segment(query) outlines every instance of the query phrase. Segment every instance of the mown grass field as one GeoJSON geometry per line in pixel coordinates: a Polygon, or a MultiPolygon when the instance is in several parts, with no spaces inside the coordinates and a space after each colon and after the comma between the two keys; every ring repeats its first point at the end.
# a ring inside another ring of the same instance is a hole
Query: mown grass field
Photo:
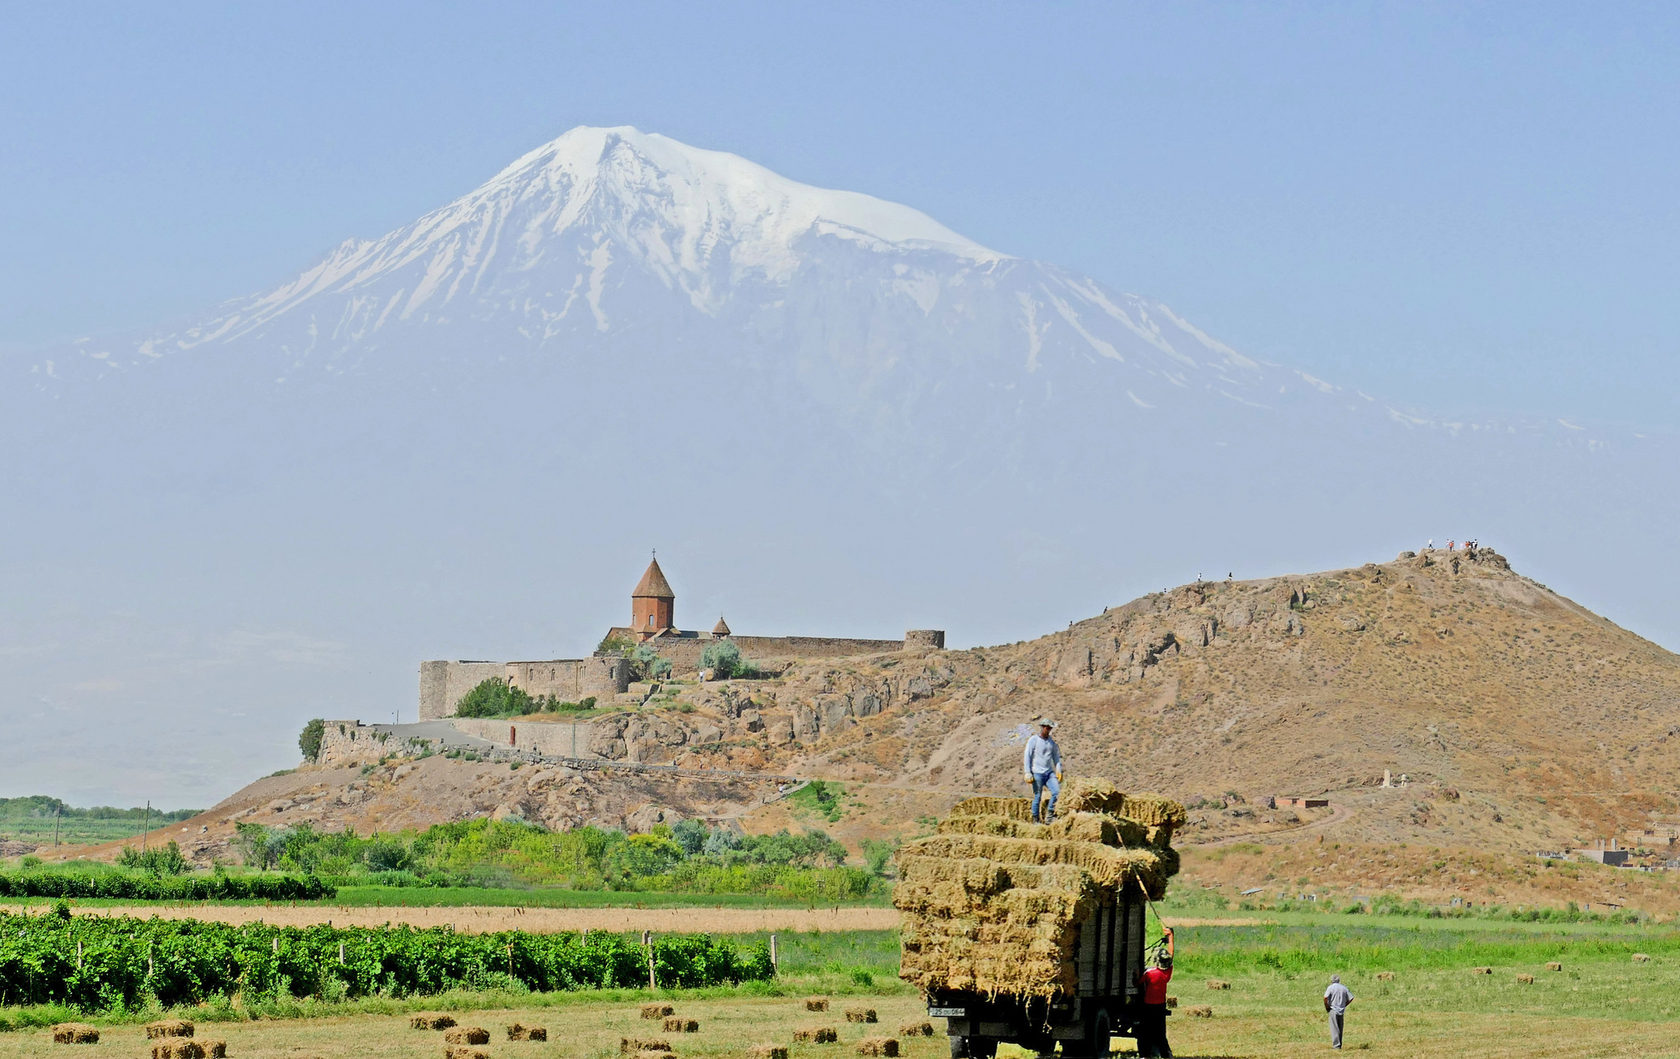
{"type": "MultiPolygon", "coordinates": [[[[1179,966],[1171,989],[1181,1006],[1168,1025],[1179,1056],[1228,1057],[1302,1056],[1326,1051],[1328,1040],[1320,998],[1330,973],[1340,973],[1357,998],[1348,1016],[1346,1048],[1375,1056],[1599,1057],[1680,1056],[1680,933],[1665,927],[1360,917],[1289,912],[1243,923],[1184,925],[1178,935],[1179,966]],[[1188,1008],[1211,1005],[1212,1018],[1191,1018],[1188,1008]],[[1230,982],[1230,989],[1208,989],[1209,978],[1230,982]],[[1563,971],[1545,971],[1547,961],[1561,961],[1563,971]],[[1471,974],[1476,966],[1492,966],[1493,974],[1471,974]]],[[[853,1055],[862,1036],[896,1032],[902,1022],[921,1021],[921,999],[897,979],[897,931],[780,933],[781,978],[777,983],[693,991],[666,998],[701,1027],[697,1034],[665,1035],[637,1017],[646,991],[554,994],[468,993],[405,1000],[375,999],[338,1005],[309,1000],[185,1012],[200,1022],[200,1036],[227,1039],[237,1057],[433,1057],[443,1053],[439,1035],[409,1029],[406,1014],[416,1010],[451,1010],[462,1023],[490,1028],[494,1056],[573,1056],[595,1059],[616,1055],[620,1037],[667,1036],[679,1057],[745,1056],[755,1042],[789,1044],[792,1059],[853,1055]],[[515,1021],[546,1026],[552,1038],[547,1045],[506,1042],[503,1026],[515,1021]],[[794,1029],[829,1024],[840,1030],[840,1045],[792,1045],[794,1029]],[[875,1026],[847,1025],[844,1007],[874,1006],[881,1021],[875,1026]],[[800,999],[813,993],[834,997],[828,1015],[806,1013],[800,999]]],[[[139,1022],[157,1013],[100,1018],[114,1054],[145,1054],[139,1022]]],[[[0,1058],[41,1054],[51,1046],[43,1029],[21,1028],[0,1035],[0,1058]]],[[[938,1036],[903,1041],[910,1059],[947,1055],[942,1024],[938,1036]]],[[[0,1019],[41,1024],[62,1013],[0,1009],[0,1019]]],[[[1119,1054],[1133,1051],[1129,1038],[1114,1039],[1119,1054]]],[[[1026,1053],[1005,1047],[999,1054],[1014,1059],[1026,1053]]]]}
{"type": "MultiPolygon", "coordinates": [[[[297,902],[298,907],[433,908],[681,908],[802,909],[812,907],[811,902],[760,895],[680,893],[567,889],[556,887],[407,887],[341,885],[335,897],[315,902],[297,902]]],[[[840,902],[839,907],[890,907],[890,901],[884,897],[840,902]]],[[[134,902],[116,900],[78,899],[72,904],[86,908],[130,904],[134,902]]],[[[53,903],[51,898],[19,898],[7,903],[20,905],[53,903]]],[[[205,902],[220,905],[264,905],[268,902],[205,902]]]]}

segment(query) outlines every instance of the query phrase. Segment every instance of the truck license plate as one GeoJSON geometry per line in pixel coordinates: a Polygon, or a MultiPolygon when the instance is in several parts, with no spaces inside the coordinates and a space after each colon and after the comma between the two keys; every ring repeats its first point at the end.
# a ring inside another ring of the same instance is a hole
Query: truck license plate
{"type": "Polygon", "coordinates": [[[966,1016],[966,1008],[960,1007],[929,1007],[928,1012],[929,1017],[960,1018],[966,1016]]]}

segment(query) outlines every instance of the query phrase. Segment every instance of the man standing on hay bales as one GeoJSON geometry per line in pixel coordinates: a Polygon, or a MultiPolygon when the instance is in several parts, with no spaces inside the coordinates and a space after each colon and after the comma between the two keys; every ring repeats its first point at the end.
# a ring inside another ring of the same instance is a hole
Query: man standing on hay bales
{"type": "Polygon", "coordinates": [[[1164,938],[1165,950],[1156,957],[1156,967],[1142,972],[1139,977],[1142,994],[1136,1036],[1138,1056],[1143,1057],[1161,1057],[1171,1059],[1172,1053],[1166,1034],[1167,1002],[1167,988],[1172,976],[1174,943],[1172,928],[1165,928],[1164,938]]]}
{"type": "Polygon", "coordinates": [[[1324,1006],[1328,1016],[1332,1048],[1341,1049],[1346,1008],[1354,999],[1349,989],[1341,983],[1339,973],[1331,977],[1331,982],[1324,995],[1324,1006]]]}
{"type": "Polygon", "coordinates": [[[1023,765],[1027,781],[1033,786],[1032,821],[1047,823],[1054,813],[1060,790],[1060,776],[1062,769],[1061,750],[1050,734],[1056,726],[1052,720],[1045,718],[1039,721],[1039,732],[1028,739],[1023,756],[1023,765]],[[1041,800],[1047,788],[1049,793],[1049,799],[1041,817],[1041,800]]]}

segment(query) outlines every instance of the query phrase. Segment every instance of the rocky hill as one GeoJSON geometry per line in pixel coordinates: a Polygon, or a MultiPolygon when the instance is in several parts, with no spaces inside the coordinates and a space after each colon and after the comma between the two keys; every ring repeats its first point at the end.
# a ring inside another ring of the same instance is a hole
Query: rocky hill
{"type": "Polygon", "coordinates": [[[511,812],[561,828],[589,821],[633,827],[684,814],[737,819],[753,830],[820,825],[848,840],[914,833],[961,795],[1018,790],[1020,742],[1032,717],[1054,715],[1071,774],[1111,776],[1124,787],[1163,791],[1197,808],[1185,842],[1214,849],[1199,862],[1206,879],[1255,878],[1277,853],[1232,843],[1240,835],[1301,844],[1302,877],[1428,890],[1420,877],[1447,847],[1492,858],[1523,877],[1538,850],[1563,849],[1675,822],[1672,763],[1680,746],[1680,659],[1512,570],[1502,556],[1488,552],[1404,554],[1391,562],[1303,576],[1190,584],[1135,600],[1038,640],[974,650],[909,652],[836,662],[791,662],[777,679],[670,685],[644,707],[594,721],[589,749],[613,762],[756,771],[841,781],[847,794],[823,817],[789,806],[771,781],[719,777],[715,780],[452,760],[392,761],[386,745],[254,785],[185,828],[210,855],[235,818],[373,829],[511,812]],[[1326,809],[1269,808],[1267,797],[1325,795],[1326,809]],[[1324,838],[1357,853],[1323,860],[1324,838]]]}

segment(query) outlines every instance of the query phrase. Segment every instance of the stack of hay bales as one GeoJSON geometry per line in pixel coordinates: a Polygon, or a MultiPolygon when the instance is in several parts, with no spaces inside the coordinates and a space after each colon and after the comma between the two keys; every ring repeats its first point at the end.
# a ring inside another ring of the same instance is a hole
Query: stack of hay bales
{"type": "Polygon", "coordinates": [[[1071,957],[1081,924],[1099,904],[1141,890],[1158,899],[1180,866],[1170,838],[1187,819],[1182,805],[1157,795],[1127,795],[1105,780],[1072,780],[1063,789],[1053,823],[1031,824],[1029,802],[1023,798],[971,798],[956,805],[933,836],[906,844],[898,853],[899,880],[893,902],[903,913],[901,977],[924,990],[956,990],[1043,997],[1077,990],[1077,972],[1071,957]]]}

